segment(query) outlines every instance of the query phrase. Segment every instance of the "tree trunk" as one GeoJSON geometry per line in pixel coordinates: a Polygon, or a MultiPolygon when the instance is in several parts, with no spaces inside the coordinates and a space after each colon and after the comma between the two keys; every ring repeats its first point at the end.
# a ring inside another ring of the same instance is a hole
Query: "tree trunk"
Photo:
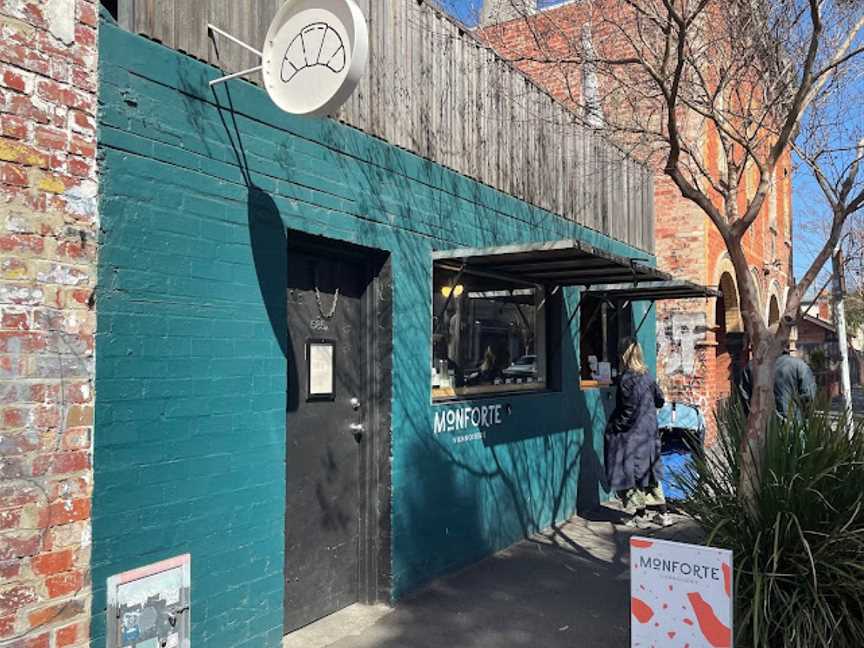
{"type": "Polygon", "coordinates": [[[767,340],[754,349],[754,354],[750,365],[752,386],[752,392],[746,432],[742,438],[740,450],[741,468],[739,494],[747,506],[754,504],[760,487],[762,459],[764,454],[765,434],[774,411],[775,406],[774,391],[774,366],[783,349],[783,345],[768,336],[767,340]]]}
{"type": "Polygon", "coordinates": [[[789,325],[781,321],[775,331],[769,330],[762,316],[758,295],[743,248],[738,240],[738,245],[726,245],[736,271],[736,283],[738,287],[741,313],[752,349],[750,367],[752,391],[749,404],[750,408],[746,430],[742,438],[740,450],[741,468],[739,494],[746,507],[755,504],[761,481],[760,471],[764,454],[765,435],[774,410],[774,367],[786,344],[791,330],[789,325]]]}

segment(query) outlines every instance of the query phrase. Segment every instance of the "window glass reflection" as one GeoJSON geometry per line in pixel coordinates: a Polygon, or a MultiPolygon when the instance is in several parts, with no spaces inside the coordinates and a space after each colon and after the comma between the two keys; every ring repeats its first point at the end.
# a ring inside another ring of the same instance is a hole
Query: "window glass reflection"
{"type": "Polygon", "coordinates": [[[524,284],[509,284],[504,281],[446,271],[436,267],[434,276],[433,313],[433,351],[432,382],[433,396],[450,397],[488,392],[546,388],[543,288],[524,284]]]}

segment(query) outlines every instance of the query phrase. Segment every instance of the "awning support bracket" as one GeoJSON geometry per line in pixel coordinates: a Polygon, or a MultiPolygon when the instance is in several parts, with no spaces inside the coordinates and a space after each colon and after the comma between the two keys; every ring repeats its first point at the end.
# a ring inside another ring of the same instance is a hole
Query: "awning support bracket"
{"type": "Polygon", "coordinates": [[[564,330],[569,330],[572,323],[576,315],[580,312],[582,304],[584,300],[585,294],[590,286],[586,286],[586,291],[579,291],[579,301],[576,306],[573,312],[568,319],[567,324],[564,330]]]}
{"type": "Polygon", "coordinates": [[[638,286],[639,282],[637,278],[636,267],[638,260],[634,258],[630,258],[630,270],[632,275],[633,281],[633,286],[638,286]]]}
{"type": "Polygon", "coordinates": [[[652,309],[654,309],[656,303],[655,301],[651,301],[649,306],[646,310],[639,324],[634,333],[633,337],[636,338],[647,318],[652,309]]]}

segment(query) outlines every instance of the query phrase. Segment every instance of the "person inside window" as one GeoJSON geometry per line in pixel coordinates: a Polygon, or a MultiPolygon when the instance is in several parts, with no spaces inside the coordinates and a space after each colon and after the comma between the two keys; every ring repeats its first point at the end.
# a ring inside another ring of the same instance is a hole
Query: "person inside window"
{"type": "Polygon", "coordinates": [[[494,384],[495,380],[500,378],[501,374],[497,367],[496,360],[496,356],[491,347],[487,346],[482,362],[475,373],[466,378],[465,384],[470,386],[477,385],[489,385],[494,384]]]}
{"type": "Polygon", "coordinates": [[[620,364],[621,372],[617,392],[616,405],[604,433],[606,478],[610,489],[616,492],[627,513],[631,515],[626,524],[635,528],[651,521],[666,527],[670,522],[661,482],[662,477],[661,446],[657,422],[657,409],[664,405],[665,399],[654,378],[649,374],[641,347],[634,339],[626,338],[620,343],[620,364]],[[649,518],[649,508],[653,512],[649,518]]]}

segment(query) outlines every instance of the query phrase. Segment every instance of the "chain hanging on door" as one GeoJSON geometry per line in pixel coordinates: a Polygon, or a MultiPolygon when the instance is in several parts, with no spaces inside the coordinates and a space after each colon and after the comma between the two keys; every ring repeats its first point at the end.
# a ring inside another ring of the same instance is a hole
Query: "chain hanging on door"
{"type": "Polygon", "coordinates": [[[316,264],[314,271],[315,279],[314,284],[314,288],[316,303],[320,314],[325,320],[330,320],[334,317],[340,295],[340,289],[337,287],[334,293],[333,300],[330,308],[326,313],[322,303],[321,294],[317,285],[318,281],[318,267],[316,264]]]}

